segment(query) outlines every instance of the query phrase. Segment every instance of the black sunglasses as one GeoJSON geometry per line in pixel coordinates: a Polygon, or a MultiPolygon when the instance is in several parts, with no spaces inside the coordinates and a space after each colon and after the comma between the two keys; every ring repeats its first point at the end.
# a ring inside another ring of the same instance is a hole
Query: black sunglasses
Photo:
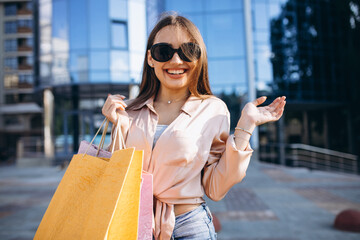
{"type": "Polygon", "coordinates": [[[190,62],[194,61],[200,58],[201,52],[200,47],[199,45],[195,43],[190,42],[188,43],[184,43],[180,45],[180,48],[176,49],[172,48],[170,44],[166,43],[159,43],[152,46],[150,50],[152,58],[159,62],[166,62],[170,60],[173,56],[176,51],[182,61],[190,62]]]}

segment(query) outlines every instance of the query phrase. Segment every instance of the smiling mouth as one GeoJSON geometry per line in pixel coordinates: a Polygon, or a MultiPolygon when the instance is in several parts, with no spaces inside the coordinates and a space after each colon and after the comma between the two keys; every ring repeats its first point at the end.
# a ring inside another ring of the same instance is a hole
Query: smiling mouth
{"type": "Polygon", "coordinates": [[[166,71],[168,74],[175,75],[179,75],[183,74],[188,70],[184,69],[179,69],[175,70],[171,69],[167,69],[166,71]]]}

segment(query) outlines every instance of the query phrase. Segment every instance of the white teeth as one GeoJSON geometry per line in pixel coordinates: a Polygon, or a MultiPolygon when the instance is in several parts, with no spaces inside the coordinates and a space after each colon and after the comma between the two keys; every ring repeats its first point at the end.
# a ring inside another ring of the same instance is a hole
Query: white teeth
{"type": "Polygon", "coordinates": [[[181,74],[182,74],[186,71],[184,69],[174,70],[169,70],[168,68],[167,72],[170,74],[176,74],[174,75],[178,74],[176,75],[181,74]]]}

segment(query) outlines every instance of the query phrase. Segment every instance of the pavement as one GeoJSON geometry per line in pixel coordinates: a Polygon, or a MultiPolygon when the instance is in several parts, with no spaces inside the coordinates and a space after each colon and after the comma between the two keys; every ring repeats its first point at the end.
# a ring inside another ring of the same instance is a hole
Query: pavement
{"type": "MultiPolygon", "coordinates": [[[[223,240],[343,240],[360,239],[360,233],[347,232],[338,230],[333,227],[336,215],[343,210],[348,209],[360,210],[360,176],[347,174],[308,170],[303,168],[292,168],[253,161],[250,165],[245,179],[230,190],[224,199],[218,202],[207,200],[210,210],[220,220],[222,228],[218,235],[218,239],[223,240]]],[[[0,240],[23,240],[32,239],[55,190],[65,171],[59,167],[18,168],[14,166],[2,166],[0,170],[0,240]]]]}

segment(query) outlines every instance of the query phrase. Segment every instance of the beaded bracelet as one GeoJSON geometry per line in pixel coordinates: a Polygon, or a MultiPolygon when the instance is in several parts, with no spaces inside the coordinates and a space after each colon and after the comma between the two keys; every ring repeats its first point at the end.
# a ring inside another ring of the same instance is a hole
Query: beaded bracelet
{"type": "Polygon", "coordinates": [[[252,133],[251,132],[240,127],[235,127],[235,130],[240,130],[247,133],[251,136],[252,136],[252,133]]]}

